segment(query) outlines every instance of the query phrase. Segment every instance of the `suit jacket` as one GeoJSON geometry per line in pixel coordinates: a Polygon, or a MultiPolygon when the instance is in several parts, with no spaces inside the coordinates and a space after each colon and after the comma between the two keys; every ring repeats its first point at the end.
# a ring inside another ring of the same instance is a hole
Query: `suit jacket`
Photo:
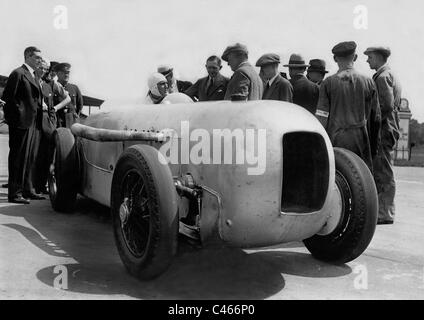
{"type": "Polygon", "coordinates": [[[225,77],[220,74],[218,74],[215,78],[212,86],[207,91],[207,87],[209,76],[200,79],[194,84],[184,92],[186,94],[192,98],[196,98],[200,101],[210,101],[223,100],[226,92],[229,79],[225,77]]]}
{"type": "Polygon", "coordinates": [[[228,84],[226,93],[224,99],[227,100],[231,100],[233,96],[244,97],[248,100],[258,100],[262,99],[263,91],[263,84],[262,80],[257,73],[252,65],[247,62],[243,62],[233,74],[228,84]]]}
{"type": "Polygon", "coordinates": [[[192,87],[192,83],[189,81],[176,80],[177,84],[178,91],[182,93],[184,93],[191,85],[192,87]]]}
{"type": "Polygon", "coordinates": [[[279,74],[277,76],[272,83],[269,89],[265,89],[264,92],[262,99],[265,100],[275,100],[292,102],[293,100],[293,88],[289,81],[285,79],[279,74]]]}
{"type": "Polygon", "coordinates": [[[297,104],[303,107],[315,115],[316,110],[319,96],[319,86],[306,78],[304,75],[296,75],[290,79],[290,83],[292,84],[293,88],[293,103],[297,104]]]}
{"type": "Polygon", "coordinates": [[[3,93],[2,99],[6,102],[4,109],[5,119],[9,126],[21,129],[27,129],[36,123],[37,112],[41,113],[42,101],[42,96],[40,84],[36,81],[25,65],[22,66],[14,70],[10,75],[3,93]]]}
{"type": "Polygon", "coordinates": [[[400,137],[399,128],[398,117],[397,113],[400,107],[401,95],[401,87],[399,83],[388,65],[386,64],[379,69],[373,76],[377,89],[381,111],[381,130],[382,138],[386,140],[393,146],[400,137]]]}

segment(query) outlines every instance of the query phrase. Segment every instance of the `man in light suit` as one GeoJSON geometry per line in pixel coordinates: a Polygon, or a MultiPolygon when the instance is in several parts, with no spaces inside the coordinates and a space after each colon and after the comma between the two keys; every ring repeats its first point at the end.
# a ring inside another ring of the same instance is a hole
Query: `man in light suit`
{"type": "Polygon", "coordinates": [[[234,45],[228,46],[223,53],[222,58],[224,61],[228,62],[228,64],[234,72],[228,84],[226,93],[224,99],[227,100],[239,101],[252,100],[261,100],[263,93],[263,82],[254,68],[248,61],[248,52],[246,46],[238,43],[234,45]]]}
{"type": "Polygon", "coordinates": [[[394,201],[396,188],[392,163],[392,153],[399,138],[400,134],[397,113],[400,107],[401,97],[401,87],[397,78],[387,63],[388,58],[391,54],[390,48],[384,47],[370,47],[363,53],[368,56],[367,61],[372,69],[376,71],[373,78],[377,88],[381,110],[381,142],[377,154],[373,159],[374,177],[376,183],[379,199],[379,205],[378,224],[393,224],[395,216],[395,203],[394,201]]]}
{"type": "Polygon", "coordinates": [[[5,119],[9,127],[9,149],[10,147],[8,162],[9,175],[8,186],[8,198],[9,202],[25,204],[29,204],[29,199],[42,199],[44,198],[36,193],[32,184],[33,174],[31,164],[35,161],[36,153],[34,140],[36,127],[36,121],[42,116],[43,108],[43,98],[40,84],[40,80],[36,75],[34,71],[40,67],[42,59],[40,50],[35,47],[29,47],[24,50],[25,63],[20,67],[14,70],[10,75],[3,93],[5,119]]]}
{"type": "Polygon", "coordinates": [[[222,69],[221,60],[218,56],[212,56],[207,59],[205,68],[206,67],[208,74],[208,76],[200,79],[194,84],[184,92],[194,100],[196,99],[199,101],[207,101],[224,100],[225,93],[228,85],[229,79],[220,74],[220,70],[222,69]]]}
{"type": "Polygon", "coordinates": [[[277,54],[269,53],[261,56],[257,61],[256,66],[261,68],[260,74],[262,74],[265,83],[265,87],[262,99],[265,100],[276,100],[292,102],[293,98],[293,88],[289,81],[283,78],[278,71],[278,65],[280,62],[280,58],[277,54]]]}

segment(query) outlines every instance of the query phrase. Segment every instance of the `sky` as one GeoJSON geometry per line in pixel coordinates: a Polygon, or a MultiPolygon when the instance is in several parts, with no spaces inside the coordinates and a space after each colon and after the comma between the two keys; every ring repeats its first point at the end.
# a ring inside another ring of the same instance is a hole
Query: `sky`
{"type": "MultiPolygon", "coordinates": [[[[362,73],[372,76],[363,51],[370,46],[381,45],[390,47],[392,51],[389,63],[402,85],[403,97],[409,100],[414,119],[424,122],[424,108],[421,101],[424,90],[424,24],[422,17],[424,2],[419,0],[374,0],[362,1],[340,0],[177,0],[30,0],[0,0],[0,75],[9,75],[12,70],[23,63],[23,52],[26,46],[34,45],[40,48],[46,59],[72,63],[72,82],[76,83],[84,94],[103,99],[115,108],[122,104],[141,102],[147,91],[146,78],[161,64],[171,64],[180,79],[193,81],[206,75],[204,65],[207,57],[214,54],[221,56],[226,46],[240,41],[249,48],[249,60],[253,65],[262,54],[272,52],[280,54],[283,65],[287,62],[291,53],[301,53],[307,61],[314,58],[324,59],[331,74],[337,70],[330,49],[340,41],[357,41],[359,57],[355,67],[362,73]],[[67,26],[63,19],[64,14],[62,7],[66,8],[67,26]]],[[[225,62],[221,73],[228,76],[233,74],[225,62]]],[[[287,72],[286,68],[280,65],[281,71],[287,72]]]]}

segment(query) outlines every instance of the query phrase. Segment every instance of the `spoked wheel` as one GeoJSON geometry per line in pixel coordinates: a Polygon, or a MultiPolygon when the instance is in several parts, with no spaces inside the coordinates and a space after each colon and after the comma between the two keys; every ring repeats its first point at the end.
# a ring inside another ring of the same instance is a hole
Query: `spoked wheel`
{"type": "Polygon", "coordinates": [[[129,272],[141,279],[151,279],[163,273],[169,266],[177,250],[178,228],[178,211],[176,191],[171,172],[168,166],[159,162],[159,152],[153,147],[146,145],[136,145],[125,150],[119,159],[113,176],[111,198],[111,210],[115,240],[121,259],[129,272]]]}
{"type": "Polygon", "coordinates": [[[131,254],[138,258],[142,257],[145,254],[148,243],[150,232],[150,219],[149,196],[146,190],[146,185],[141,176],[137,170],[129,170],[123,180],[122,189],[124,191],[121,197],[122,202],[119,210],[119,214],[121,222],[121,230],[127,247],[131,254]]]}
{"type": "Polygon", "coordinates": [[[51,165],[50,163],[48,180],[49,194],[52,204],[56,202],[57,194],[57,184],[55,167],[56,157],[56,149],[53,154],[52,162],[51,165]]]}
{"type": "Polygon", "coordinates": [[[377,193],[373,177],[364,161],[354,153],[344,149],[338,148],[334,148],[335,155],[336,173],[335,183],[336,188],[334,196],[336,198],[331,209],[333,214],[331,221],[332,225],[329,234],[322,235],[318,234],[308,239],[304,240],[305,245],[315,258],[335,263],[346,263],[358,257],[366,249],[372,238],[375,230],[377,220],[378,208],[378,202],[377,193]]]}

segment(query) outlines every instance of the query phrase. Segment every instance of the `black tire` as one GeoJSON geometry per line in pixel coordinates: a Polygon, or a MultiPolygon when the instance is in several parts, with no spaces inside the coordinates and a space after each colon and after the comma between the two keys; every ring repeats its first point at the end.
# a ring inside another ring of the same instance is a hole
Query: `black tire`
{"type": "Polygon", "coordinates": [[[363,253],[369,244],[374,234],[376,226],[378,214],[378,200],[376,188],[372,174],[363,160],[351,151],[339,148],[334,148],[336,172],[336,184],[341,193],[342,199],[342,214],[339,224],[333,232],[327,235],[316,235],[303,241],[305,245],[315,258],[325,261],[338,264],[342,264],[353,260],[363,253]]]}
{"type": "Polygon", "coordinates": [[[118,161],[114,172],[111,191],[111,211],[115,240],[119,254],[129,273],[143,280],[151,279],[160,275],[169,267],[177,250],[179,222],[176,190],[171,172],[168,165],[161,164],[158,159],[158,151],[153,147],[146,145],[135,145],[124,151],[118,161]]]}
{"type": "Polygon", "coordinates": [[[53,133],[54,149],[53,166],[51,166],[48,180],[50,201],[54,210],[61,212],[71,212],[75,207],[78,189],[79,173],[79,165],[78,154],[75,139],[70,130],[66,128],[59,128],[53,133]]]}

